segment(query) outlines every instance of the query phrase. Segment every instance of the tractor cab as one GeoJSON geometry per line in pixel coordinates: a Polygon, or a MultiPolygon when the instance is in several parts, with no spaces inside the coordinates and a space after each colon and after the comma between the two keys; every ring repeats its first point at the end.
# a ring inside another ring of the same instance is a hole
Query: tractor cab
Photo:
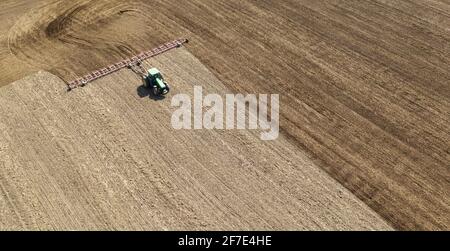
{"type": "Polygon", "coordinates": [[[150,88],[155,96],[161,96],[166,95],[169,91],[170,90],[168,85],[165,81],[160,72],[157,68],[152,68],[148,70],[148,74],[144,78],[144,85],[146,88],[150,88]]]}

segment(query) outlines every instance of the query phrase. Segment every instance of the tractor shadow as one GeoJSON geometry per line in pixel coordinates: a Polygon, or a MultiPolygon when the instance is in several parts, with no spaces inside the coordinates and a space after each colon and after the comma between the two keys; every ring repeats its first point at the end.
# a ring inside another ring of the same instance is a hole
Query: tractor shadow
{"type": "Polygon", "coordinates": [[[137,93],[140,98],[143,98],[148,97],[153,100],[157,101],[165,99],[165,96],[156,96],[147,88],[142,85],[137,88],[137,93]]]}

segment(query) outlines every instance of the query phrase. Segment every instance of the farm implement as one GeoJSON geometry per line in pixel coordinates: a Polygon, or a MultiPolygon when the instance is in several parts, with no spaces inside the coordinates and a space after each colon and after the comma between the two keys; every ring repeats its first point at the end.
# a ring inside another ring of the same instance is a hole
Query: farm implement
{"type": "Polygon", "coordinates": [[[159,71],[155,68],[148,69],[148,71],[142,67],[142,61],[155,56],[159,55],[168,51],[182,46],[183,44],[188,43],[188,39],[179,39],[164,44],[151,50],[139,53],[135,56],[123,60],[103,68],[93,71],[82,77],[68,83],[68,91],[79,87],[83,87],[90,82],[115,72],[124,68],[128,68],[142,77],[143,85],[152,90],[153,94],[158,96],[167,94],[169,91],[169,87],[159,71]]]}

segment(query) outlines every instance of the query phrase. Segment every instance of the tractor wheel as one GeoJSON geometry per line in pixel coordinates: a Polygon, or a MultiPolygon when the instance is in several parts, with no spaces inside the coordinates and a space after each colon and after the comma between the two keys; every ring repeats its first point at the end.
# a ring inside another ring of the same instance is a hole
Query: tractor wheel
{"type": "Polygon", "coordinates": [[[153,86],[152,89],[152,93],[153,91],[154,96],[160,96],[160,92],[158,87],[157,86],[153,86]]]}
{"type": "Polygon", "coordinates": [[[163,94],[165,95],[165,94],[169,93],[170,89],[170,87],[166,82],[166,88],[163,94]]]}

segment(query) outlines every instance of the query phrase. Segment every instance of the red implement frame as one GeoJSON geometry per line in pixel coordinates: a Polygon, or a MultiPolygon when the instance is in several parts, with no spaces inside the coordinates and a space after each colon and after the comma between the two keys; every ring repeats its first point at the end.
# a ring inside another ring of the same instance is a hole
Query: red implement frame
{"type": "Polygon", "coordinates": [[[92,72],[82,77],[72,81],[68,83],[68,89],[71,90],[81,86],[85,86],[88,83],[95,80],[117,71],[126,67],[130,67],[135,64],[149,58],[159,55],[172,49],[177,48],[188,42],[188,39],[179,39],[164,44],[151,50],[143,52],[137,55],[130,58],[125,59],[116,63],[103,68],[92,72]]]}

